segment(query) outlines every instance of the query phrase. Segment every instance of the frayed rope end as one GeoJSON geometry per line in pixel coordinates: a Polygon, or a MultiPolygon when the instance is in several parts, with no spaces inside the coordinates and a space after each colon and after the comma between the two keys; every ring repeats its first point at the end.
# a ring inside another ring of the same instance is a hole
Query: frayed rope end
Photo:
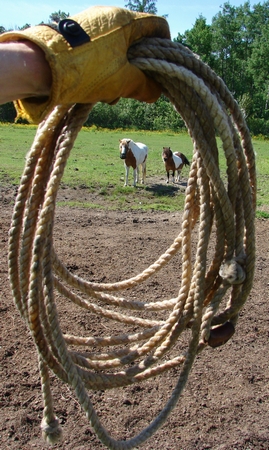
{"type": "Polygon", "coordinates": [[[58,418],[49,423],[48,424],[45,418],[43,418],[41,425],[42,435],[43,439],[49,444],[54,444],[62,439],[62,430],[59,424],[59,422],[58,418]]]}
{"type": "Polygon", "coordinates": [[[245,271],[241,265],[237,262],[236,257],[232,259],[227,261],[222,264],[219,271],[219,275],[223,278],[223,280],[230,284],[241,284],[245,281],[246,275],[245,271]]]}

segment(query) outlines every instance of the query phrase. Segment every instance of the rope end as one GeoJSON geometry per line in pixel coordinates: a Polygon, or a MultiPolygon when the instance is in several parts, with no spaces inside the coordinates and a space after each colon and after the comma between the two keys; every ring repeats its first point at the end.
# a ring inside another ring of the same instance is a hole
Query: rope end
{"type": "Polygon", "coordinates": [[[59,424],[59,422],[58,418],[57,418],[49,423],[47,423],[46,418],[43,418],[41,425],[42,435],[43,439],[49,444],[54,444],[60,441],[62,437],[62,430],[59,424]]]}
{"type": "Polygon", "coordinates": [[[220,276],[222,277],[224,281],[228,282],[230,284],[242,284],[246,278],[246,274],[242,266],[235,260],[237,259],[233,259],[228,261],[227,261],[221,265],[219,272],[220,276]]]}
{"type": "Polygon", "coordinates": [[[210,330],[210,335],[208,341],[208,345],[214,348],[224,345],[233,335],[235,333],[235,329],[233,324],[231,322],[227,321],[227,322],[219,326],[215,327],[210,330]]]}

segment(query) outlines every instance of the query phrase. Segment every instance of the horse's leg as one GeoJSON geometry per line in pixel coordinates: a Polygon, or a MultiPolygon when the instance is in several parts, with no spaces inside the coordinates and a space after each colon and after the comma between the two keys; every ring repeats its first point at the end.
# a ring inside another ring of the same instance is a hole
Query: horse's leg
{"type": "Polygon", "coordinates": [[[172,174],[172,182],[175,183],[175,171],[173,171],[172,174]]]}
{"type": "Polygon", "coordinates": [[[146,162],[142,163],[142,170],[141,183],[143,184],[145,183],[146,173],[146,163],[144,163],[146,162]]]}
{"type": "Polygon", "coordinates": [[[129,171],[129,167],[125,164],[127,163],[124,163],[125,167],[125,182],[124,186],[128,186],[128,181],[129,171]]]}
{"type": "Polygon", "coordinates": [[[135,187],[136,185],[139,181],[139,167],[137,164],[136,167],[133,172],[134,177],[134,181],[133,186],[135,187]]]}
{"type": "Polygon", "coordinates": [[[137,181],[137,166],[133,171],[134,181],[133,180],[133,185],[135,188],[137,181]]]}
{"type": "Polygon", "coordinates": [[[169,171],[167,171],[167,179],[166,183],[169,184],[169,171]]]}

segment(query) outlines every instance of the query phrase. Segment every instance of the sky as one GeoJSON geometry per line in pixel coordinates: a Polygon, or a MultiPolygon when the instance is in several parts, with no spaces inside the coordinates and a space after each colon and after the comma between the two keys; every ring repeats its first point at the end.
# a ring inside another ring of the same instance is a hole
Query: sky
{"type": "MultiPolygon", "coordinates": [[[[71,15],[76,14],[86,9],[90,6],[99,5],[124,7],[128,0],[104,0],[100,2],[92,0],[76,1],[72,0],[12,0],[12,4],[5,0],[0,0],[0,25],[7,29],[15,29],[23,26],[27,23],[33,26],[41,22],[47,22],[51,13],[56,12],[60,10],[71,15]]],[[[206,2],[201,0],[194,0],[187,2],[184,0],[184,7],[182,0],[156,0],[157,15],[168,15],[167,19],[169,24],[172,39],[177,37],[178,33],[182,34],[187,30],[192,28],[197,18],[201,15],[206,18],[207,24],[211,24],[212,17],[221,11],[220,6],[224,4],[227,0],[211,0],[206,2]]],[[[245,0],[230,0],[230,4],[236,7],[245,3],[245,0]]],[[[251,5],[264,2],[262,0],[258,0],[254,3],[250,2],[251,5]]]]}

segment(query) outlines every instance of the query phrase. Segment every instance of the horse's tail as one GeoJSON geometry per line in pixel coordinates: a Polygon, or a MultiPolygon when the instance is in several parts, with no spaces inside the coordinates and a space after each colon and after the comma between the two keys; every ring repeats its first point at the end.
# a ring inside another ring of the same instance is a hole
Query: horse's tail
{"type": "Polygon", "coordinates": [[[186,167],[187,165],[190,166],[190,163],[186,156],[183,158],[185,158],[184,163],[186,167]]]}

